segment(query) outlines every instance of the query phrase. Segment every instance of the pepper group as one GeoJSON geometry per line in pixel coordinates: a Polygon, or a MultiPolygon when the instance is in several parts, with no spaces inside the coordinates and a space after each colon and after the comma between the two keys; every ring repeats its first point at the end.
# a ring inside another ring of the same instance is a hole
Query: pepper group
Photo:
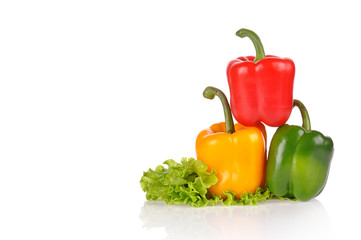
{"type": "Polygon", "coordinates": [[[196,140],[196,158],[208,165],[208,170],[216,169],[218,181],[207,190],[212,194],[226,198],[225,192],[232,190],[235,194],[235,198],[240,198],[244,192],[255,192],[258,188],[266,186],[275,196],[285,197],[302,201],[308,201],[319,195],[325,187],[334,150],[332,139],[317,131],[311,129],[310,117],[304,104],[299,100],[293,98],[293,91],[295,72],[295,63],[290,59],[270,55],[266,55],[261,41],[257,34],[250,30],[242,28],[235,33],[238,37],[251,39],[256,51],[256,56],[244,56],[230,61],[227,67],[227,77],[230,93],[230,105],[223,91],[214,87],[208,87],[203,91],[203,96],[208,99],[219,98],[222,104],[225,118],[224,122],[216,123],[199,133],[196,140]],[[302,118],[302,126],[289,125],[287,122],[294,108],[298,108],[302,118]],[[265,125],[277,128],[270,142],[269,150],[267,153],[267,137],[265,125]],[[233,122],[233,117],[237,122],[233,122]]]}

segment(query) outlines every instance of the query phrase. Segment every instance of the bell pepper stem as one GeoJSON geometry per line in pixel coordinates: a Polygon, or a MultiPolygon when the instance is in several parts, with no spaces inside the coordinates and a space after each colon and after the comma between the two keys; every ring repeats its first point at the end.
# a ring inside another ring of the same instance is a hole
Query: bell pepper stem
{"type": "Polygon", "coordinates": [[[248,29],[242,28],[236,32],[236,35],[242,38],[247,37],[251,39],[256,50],[256,57],[254,61],[255,62],[256,62],[266,57],[264,49],[261,41],[258,35],[252,31],[248,29]]]}
{"type": "Polygon", "coordinates": [[[298,107],[301,113],[302,118],[303,122],[302,127],[307,131],[311,131],[311,124],[308,112],[304,104],[300,101],[296,99],[294,99],[293,103],[293,107],[298,107]]]}
{"type": "Polygon", "coordinates": [[[204,90],[203,95],[204,97],[212,100],[217,95],[221,101],[223,107],[224,113],[225,118],[226,132],[231,134],[235,132],[234,124],[231,111],[227,98],[224,93],[220,90],[214,87],[208,87],[204,90]]]}

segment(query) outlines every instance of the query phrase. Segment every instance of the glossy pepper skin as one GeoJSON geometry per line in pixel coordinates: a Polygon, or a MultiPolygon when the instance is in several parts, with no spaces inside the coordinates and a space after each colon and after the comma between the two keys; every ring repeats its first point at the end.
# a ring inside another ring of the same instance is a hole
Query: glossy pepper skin
{"type": "Polygon", "coordinates": [[[233,125],[232,115],[226,98],[220,90],[209,86],[204,92],[204,96],[212,100],[216,94],[220,97],[225,110],[226,122],[214,124],[211,127],[200,132],[196,140],[196,150],[197,158],[208,165],[210,171],[213,167],[217,172],[218,182],[209,188],[210,194],[220,195],[225,198],[223,192],[231,190],[237,193],[236,197],[245,192],[255,192],[257,187],[261,187],[265,184],[266,161],[266,133],[264,125],[260,123],[253,127],[247,127],[238,123],[233,125]]]}
{"type": "Polygon", "coordinates": [[[317,131],[312,131],[308,114],[304,105],[299,100],[294,100],[294,106],[300,108],[303,120],[303,127],[297,126],[285,125],[278,128],[271,141],[267,166],[266,179],[267,185],[272,193],[277,196],[285,196],[297,199],[301,201],[307,201],[312,199],[321,193],[326,183],[329,171],[330,165],[334,150],[332,139],[317,131]]]}
{"type": "Polygon", "coordinates": [[[256,49],[256,57],[251,56],[245,57],[240,57],[230,62],[227,68],[227,76],[230,92],[230,100],[232,112],[236,120],[244,125],[251,126],[255,125],[259,122],[264,122],[267,126],[278,127],[286,123],[292,111],[293,99],[293,88],[295,72],[295,66],[293,61],[288,58],[282,58],[270,55],[266,56],[261,42],[258,36],[253,32],[247,29],[241,29],[235,34],[240,37],[249,37],[252,41],[256,49]]]}

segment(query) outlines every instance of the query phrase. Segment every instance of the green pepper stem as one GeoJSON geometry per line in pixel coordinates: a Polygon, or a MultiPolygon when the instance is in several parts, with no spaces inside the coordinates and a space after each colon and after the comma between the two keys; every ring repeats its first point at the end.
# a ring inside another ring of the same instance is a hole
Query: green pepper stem
{"type": "Polygon", "coordinates": [[[256,57],[254,61],[255,62],[256,62],[266,57],[264,49],[261,41],[257,34],[250,30],[243,28],[236,32],[236,35],[242,38],[247,37],[251,39],[256,50],[256,57]]]}
{"type": "Polygon", "coordinates": [[[204,90],[203,95],[204,97],[208,99],[214,99],[215,95],[217,95],[221,101],[223,107],[224,113],[225,118],[226,132],[231,134],[235,132],[234,124],[231,111],[227,98],[224,93],[220,90],[214,87],[208,87],[204,90]]]}
{"type": "Polygon", "coordinates": [[[301,114],[303,121],[302,127],[307,131],[311,131],[311,124],[308,112],[304,104],[300,101],[296,99],[294,99],[293,103],[293,107],[298,107],[301,113],[301,114]]]}

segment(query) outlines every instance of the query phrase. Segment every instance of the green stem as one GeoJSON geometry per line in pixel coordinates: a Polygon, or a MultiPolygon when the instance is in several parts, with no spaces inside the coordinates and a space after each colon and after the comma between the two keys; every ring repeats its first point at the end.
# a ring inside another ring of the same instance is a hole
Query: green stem
{"type": "Polygon", "coordinates": [[[223,107],[225,119],[226,128],[226,132],[231,134],[235,132],[234,125],[234,124],[231,111],[227,98],[224,93],[220,90],[214,87],[208,87],[204,90],[203,95],[204,97],[208,99],[214,99],[215,95],[217,95],[220,99],[223,107]]]}
{"type": "Polygon", "coordinates": [[[255,62],[256,62],[266,57],[264,49],[261,41],[257,34],[250,30],[243,28],[236,32],[236,35],[242,38],[247,37],[251,39],[256,50],[256,57],[254,61],[255,62]]]}
{"type": "Polygon", "coordinates": [[[308,112],[304,104],[300,101],[294,98],[293,107],[298,107],[301,113],[301,114],[303,121],[302,127],[307,131],[311,131],[311,124],[308,112]]]}

